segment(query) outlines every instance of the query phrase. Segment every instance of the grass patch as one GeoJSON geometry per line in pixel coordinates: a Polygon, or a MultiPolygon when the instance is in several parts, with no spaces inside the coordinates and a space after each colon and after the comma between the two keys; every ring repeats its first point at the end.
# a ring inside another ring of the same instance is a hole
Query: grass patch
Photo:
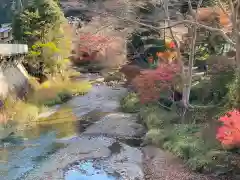
{"type": "Polygon", "coordinates": [[[61,104],[67,101],[73,96],[78,95],[82,95],[88,92],[92,86],[89,82],[85,81],[71,81],[66,77],[56,77],[52,79],[41,84],[39,84],[35,78],[30,77],[29,80],[34,90],[28,94],[25,100],[17,99],[13,94],[3,100],[4,106],[0,113],[0,118],[5,120],[1,120],[0,125],[0,136],[2,137],[9,133],[16,131],[16,128],[24,129],[27,126],[35,126],[36,123],[39,123],[38,117],[40,113],[44,111],[49,107],[57,104],[61,104]]]}
{"type": "Polygon", "coordinates": [[[16,99],[10,96],[3,101],[4,105],[3,110],[2,108],[2,113],[4,113],[6,119],[5,123],[0,123],[1,128],[0,133],[0,138],[4,138],[8,136],[10,133],[14,132],[18,129],[23,129],[33,123],[37,123],[36,122],[39,112],[43,109],[33,104],[25,102],[21,100],[16,99]]]}
{"type": "Polygon", "coordinates": [[[139,112],[139,117],[142,122],[149,128],[147,129],[158,128],[164,128],[166,124],[167,125],[176,121],[180,118],[179,117],[176,113],[164,110],[165,109],[160,108],[158,104],[147,104],[149,105],[142,106],[139,112]]]}
{"type": "Polygon", "coordinates": [[[226,158],[226,151],[220,149],[220,147],[215,147],[206,145],[206,144],[199,134],[201,133],[201,125],[195,125],[177,124],[169,126],[164,129],[150,129],[146,136],[146,140],[151,142],[171,152],[186,161],[186,163],[192,170],[200,172],[223,171],[222,167],[218,166],[225,156],[226,158]]]}
{"type": "Polygon", "coordinates": [[[172,113],[161,108],[157,104],[153,105],[143,106],[140,111],[139,116],[144,124],[145,123],[149,131],[146,135],[145,141],[156,145],[166,150],[171,152],[177,156],[185,161],[186,163],[192,170],[200,172],[205,173],[213,172],[219,175],[227,174],[231,171],[238,172],[240,168],[239,163],[236,166],[236,152],[234,155],[233,153],[223,149],[217,141],[215,137],[215,128],[216,124],[212,122],[203,123],[199,124],[180,124],[175,119],[178,117],[172,113]]]}
{"type": "Polygon", "coordinates": [[[23,123],[27,123],[27,122],[36,120],[41,109],[41,108],[38,107],[30,103],[17,99],[9,97],[4,101],[4,111],[6,112],[9,119],[12,120],[23,123]]]}
{"type": "Polygon", "coordinates": [[[55,79],[47,81],[40,85],[40,87],[33,92],[33,93],[28,96],[28,102],[35,104],[39,106],[43,105],[48,106],[52,106],[57,104],[61,104],[67,101],[73,96],[86,94],[90,89],[92,87],[90,83],[86,81],[76,82],[78,81],[63,80],[59,78],[60,79],[55,79]]]}
{"type": "Polygon", "coordinates": [[[207,122],[199,124],[179,124],[179,117],[171,111],[167,111],[160,107],[156,104],[149,104],[141,107],[139,114],[142,122],[146,125],[148,129],[148,133],[146,134],[145,141],[156,145],[166,150],[171,152],[177,156],[185,161],[185,162],[192,170],[200,172],[205,173],[213,172],[219,175],[227,174],[232,170],[238,172],[236,169],[239,170],[239,162],[237,168],[236,161],[232,153],[223,149],[217,141],[215,137],[216,136],[215,129],[216,123],[212,122],[207,122]]]}
{"type": "Polygon", "coordinates": [[[128,113],[134,113],[139,112],[141,106],[138,95],[136,93],[132,93],[132,92],[128,94],[128,95],[121,99],[120,103],[122,111],[128,113]]]}

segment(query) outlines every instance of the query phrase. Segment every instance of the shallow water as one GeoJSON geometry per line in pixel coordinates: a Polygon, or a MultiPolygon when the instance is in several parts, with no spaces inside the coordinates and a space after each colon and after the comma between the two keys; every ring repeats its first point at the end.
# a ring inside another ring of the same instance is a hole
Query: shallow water
{"type": "Polygon", "coordinates": [[[56,135],[53,131],[48,133],[42,134],[37,138],[30,138],[27,140],[23,139],[23,137],[12,137],[14,138],[18,138],[19,143],[15,144],[11,144],[7,147],[3,147],[0,149],[2,158],[4,159],[4,162],[0,164],[1,179],[2,178],[7,180],[11,180],[18,179],[25,173],[33,169],[39,163],[45,159],[51,154],[55,152],[60,148],[64,148],[64,144],[58,143],[57,144],[54,140],[56,139],[56,135]]]}
{"type": "MultiPolygon", "coordinates": [[[[35,128],[28,129],[23,131],[20,131],[14,135],[6,142],[0,144],[0,177],[4,180],[16,180],[24,179],[24,175],[37,167],[52,154],[68,145],[61,139],[67,139],[76,137],[87,128],[87,127],[107,114],[116,110],[117,106],[117,101],[116,96],[123,93],[117,90],[113,92],[109,90],[106,86],[96,87],[94,86],[91,92],[84,96],[75,97],[59,109],[59,107],[52,110],[40,116],[41,118],[35,128]]],[[[96,172],[92,178],[99,179],[107,176],[110,180],[114,178],[106,175],[103,170],[93,170],[91,167],[89,170],[96,172]]],[[[73,179],[76,176],[69,174],[69,180],[73,179]]]]}
{"type": "MultiPolygon", "coordinates": [[[[65,108],[56,115],[53,115],[47,118],[44,118],[44,122],[39,124],[38,126],[32,129],[28,129],[17,134],[11,137],[11,139],[0,148],[1,159],[0,170],[0,176],[7,180],[12,180],[17,179],[27,172],[33,169],[40,163],[46,159],[52,154],[61,148],[67,146],[63,143],[59,143],[58,139],[68,138],[75,137],[80,133],[80,129],[85,129],[90,123],[85,123],[83,128],[81,128],[81,124],[72,113],[71,111],[67,112],[65,108]]],[[[83,118],[87,119],[88,114],[83,118]]]]}
{"type": "Polygon", "coordinates": [[[65,180],[117,180],[119,179],[119,175],[113,171],[111,171],[109,167],[107,169],[99,160],[97,163],[97,160],[83,160],[71,166],[66,170],[65,175],[65,180]]]}

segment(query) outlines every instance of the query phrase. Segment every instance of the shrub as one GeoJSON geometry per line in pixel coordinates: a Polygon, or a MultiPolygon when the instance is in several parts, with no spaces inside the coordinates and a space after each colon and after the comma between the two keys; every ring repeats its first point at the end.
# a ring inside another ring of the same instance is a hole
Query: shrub
{"type": "Polygon", "coordinates": [[[167,133],[166,135],[163,131],[165,130],[154,128],[156,129],[151,129],[147,132],[145,137],[145,141],[149,141],[155,145],[159,145],[163,144],[166,138],[167,138],[167,133]]]}
{"type": "Polygon", "coordinates": [[[88,92],[91,87],[90,83],[86,81],[78,82],[73,82],[69,80],[65,80],[57,79],[54,81],[47,81],[41,85],[41,87],[33,92],[28,98],[28,102],[30,102],[37,105],[43,105],[52,106],[54,105],[63,103],[70,99],[72,96],[77,95],[82,95],[88,92]]]}
{"type": "Polygon", "coordinates": [[[223,160],[224,157],[226,157],[227,153],[224,151],[216,149],[207,149],[203,152],[199,151],[199,153],[195,154],[196,155],[191,157],[187,160],[187,164],[192,170],[200,172],[207,171],[205,172],[209,172],[216,171],[214,172],[226,171],[224,166],[222,165],[224,164],[222,160],[223,160]]]}
{"type": "Polygon", "coordinates": [[[230,108],[231,107],[240,109],[240,71],[239,73],[235,75],[235,77],[229,87],[229,91],[228,96],[230,108]]]}
{"type": "Polygon", "coordinates": [[[115,36],[104,35],[100,33],[90,32],[86,33],[81,33],[80,36],[77,48],[74,62],[75,62],[80,65],[84,65],[84,64],[88,65],[92,64],[91,70],[92,68],[96,71],[105,68],[118,67],[126,62],[126,53],[124,50],[125,42],[124,38],[121,37],[117,35],[115,36]],[[93,68],[94,65],[98,65],[94,67],[93,68]]]}
{"type": "Polygon", "coordinates": [[[147,128],[151,129],[152,128],[163,128],[164,126],[174,122],[179,118],[175,111],[167,111],[162,108],[157,104],[150,104],[143,106],[140,110],[139,115],[140,119],[146,124],[147,128]]]}
{"type": "Polygon", "coordinates": [[[164,116],[165,114],[161,113],[164,112],[156,105],[151,105],[141,108],[140,115],[140,117],[149,129],[154,128],[163,128],[164,122],[165,124],[164,119],[165,121],[164,116]]]}
{"type": "Polygon", "coordinates": [[[150,129],[146,136],[146,140],[151,142],[173,153],[179,157],[185,160],[187,165],[193,170],[197,171],[201,171],[205,170],[208,171],[212,168],[217,168],[217,164],[220,163],[218,160],[225,155],[225,151],[221,151],[216,148],[211,147],[205,144],[205,143],[202,139],[198,134],[200,131],[201,126],[195,125],[189,125],[180,124],[172,126],[168,126],[163,129],[150,129]]]}
{"type": "Polygon", "coordinates": [[[146,70],[142,71],[140,75],[135,78],[134,77],[133,84],[136,88],[138,93],[139,93],[140,99],[142,103],[145,103],[158,100],[160,97],[160,93],[163,91],[167,91],[171,89],[175,84],[175,78],[177,78],[178,73],[180,69],[178,65],[174,64],[162,63],[156,69],[152,70],[146,70]]]}
{"type": "MultiPolygon", "coordinates": [[[[16,99],[10,96],[4,100],[4,106],[2,110],[6,116],[8,122],[12,122],[10,124],[19,126],[20,127],[28,125],[28,123],[32,121],[33,123],[38,117],[38,115],[41,109],[35,105],[30,103],[25,102],[21,100],[16,99]]],[[[13,128],[14,130],[14,127],[10,127],[13,128]]]]}
{"type": "Polygon", "coordinates": [[[28,78],[29,83],[33,89],[34,90],[38,89],[40,86],[40,85],[37,78],[31,77],[28,78]]]}
{"type": "Polygon", "coordinates": [[[235,169],[239,169],[240,166],[237,167],[236,162],[236,156],[233,156],[233,153],[228,152],[219,148],[220,147],[213,144],[208,144],[203,140],[201,136],[202,126],[200,125],[181,124],[177,124],[172,126],[165,126],[164,129],[154,128],[149,130],[145,137],[145,141],[149,141],[156,145],[160,146],[162,148],[171,152],[184,160],[186,163],[192,170],[200,172],[211,172],[226,173],[231,168],[235,169]]]}
{"type": "Polygon", "coordinates": [[[44,103],[45,106],[53,106],[57,104],[61,104],[69,100],[70,98],[71,100],[72,94],[63,91],[63,92],[58,93],[56,97],[52,99],[48,100],[45,102],[44,103]]]}
{"type": "Polygon", "coordinates": [[[166,139],[165,143],[163,144],[163,148],[169,150],[178,156],[185,159],[189,159],[189,158],[194,156],[201,151],[204,151],[204,142],[198,137],[195,134],[199,132],[199,126],[195,125],[176,125],[171,129],[173,130],[167,129],[170,131],[168,136],[166,139]]]}
{"type": "Polygon", "coordinates": [[[234,110],[227,113],[227,114],[219,118],[219,121],[223,123],[223,124],[218,130],[216,138],[217,136],[217,138],[221,143],[224,147],[232,148],[235,147],[240,147],[240,111],[238,110],[234,110]]]}
{"type": "Polygon", "coordinates": [[[122,98],[120,102],[121,108],[124,112],[130,113],[134,113],[139,111],[140,107],[140,104],[138,96],[136,93],[129,93],[126,97],[122,98]]]}

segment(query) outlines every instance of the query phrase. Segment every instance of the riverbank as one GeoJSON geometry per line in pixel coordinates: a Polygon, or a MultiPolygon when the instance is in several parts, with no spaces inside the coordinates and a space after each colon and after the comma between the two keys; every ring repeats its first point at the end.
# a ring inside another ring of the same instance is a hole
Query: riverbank
{"type": "MultiPolygon", "coordinates": [[[[13,146],[5,147],[1,150],[8,151],[8,163],[15,166],[8,166],[8,173],[4,178],[9,180],[19,178],[28,180],[37,179],[63,179],[68,180],[76,178],[95,178],[116,179],[121,178],[130,180],[136,178],[141,180],[148,179],[170,179],[174,180],[179,179],[187,180],[192,179],[199,179],[215,180],[214,178],[194,173],[187,169],[180,160],[174,158],[171,154],[164,152],[160,149],[143,143],[146,131],[143,125],[139,124],[139,119],[137,114],[125,113],[121,112],[121,107],[120,103],[121,99],[127,95],[127,89],[122,87],[114,88],[101,84],[95,84],[89,92],[82,96],[76,96],[62,106],[54,113],[44,117],[45,123],[40,125],[38,129],[33,129],[26,134],[22,134],[23,140],[20,144],[15,143],[13,146]],[[24,159],[25,164],[21,164],[19,160],[15,159],[16,156],[21,157],[21,163],[24,159]],[[15,167],[16,163],[18,167],[15,167]]],[[[93,80],[93,76],[88,79],[93,80]]],[[[100,77],[94,76],[96,78],[100,77]]]]}
{"type": "Polygon", "coordinates": [[[92,87],[90,81],[86,80],[77,81],[73,81],[67,77],[63,79],[60,77],[56,77],[41,84],[37,83],[37,81],[34,81],[35,88],[32,92],[26,95],[25,99],[18,99],[13,96],[12,95],[3,100],[3,106],[1,110],[2,119],[1,128],[0,139],[4,140],[10,134],[14,133],[19,130],[21,131],[26,128],[33,127],[41,123],[43,114],[47,112],[56,106],[64,103],[68,101],[75,96],[82,95],[86,94],[92,87]]]}
{"type": "MultiPolygon", "coordinates": [[[[216,139],[213,123],[184,123],[179,122],[180,116],[172,111],[163,107],[156,103],[144,104],[140,103],[137,93],[131,92],[121,100],[121,108],[124,112],[133,113],[137,113],[141,124],[144,124],[148,131],[145,137],[144,144],[154,145],[155,147],[150,148],[150,155],[149,154],[145,161],[151,163],[146,165],[147,170],[151,173],[155,174],[153,179],[158,179],[158,176],[163,173],[162,170],[158,171],[159,166],[158,162],[161,164],[162,159],[169,157],[169,151],[173,154],[170,159],[176,162],[176,167],[173,162],[173,169],[179,169],[176,174],[174,170],[169,172],[167,170],[165,174],[159,177],[164,177],[173,176],[172,179],[192,179],[189,177],[195,177],[195,179],[209,178],[202,174],[210,174],[214,177],[208,177],[211,179],[215,177],[218,179],[230,179],[228,180],[236,179],[237,175],[236,174],[238,166],[235,159],[238,155],[238,153],[224,149],[221,146],[216,139]],[[155,159],[154,154],[160,158],[155,159]],[[192,172],[203,173],[201,174],[197,174],[192,172]],[[152,151],[154,155],[151,155],[152,151]],[[175,159],[173,155],[177,157],[175,159]]],[[[168,167],[168,165],[163,164],[163,169],[168,167]]],[[[192,118],[188,113],[188,118],[192,118]]]]}
{"type": "MultiPolygon", "coordinates": [[[[50,126],[45,125],[45,131],[42,131],[42,136],[48,132],[54,131],[63,135],[53,141],[53,142],[63,144],[65,145],[51,155],[43,158],[41,162],[36,162],[37,168],[29,167],[31,170],[25,172],[21,179],[39,179],[37,178],[47,179],[51,176],[52,179],[67,178],[67,176],[72,176],[70,171],[79,162],[80,164],[89,159],[89,164],[93,159],[95,164],[99,164],[107,169],[115,172],[126,179],[133,179],[136,177],[143,180],[142,163],[142,155],[141,151],[138,147],[141,143],[134,139],[143,136],[144,128],[136,122],[137,120],[136,116],[119,112],[118,110],[120,106],[119,101],[126,93],[126,89],[120,87],[116,89],[103,85],[95,85],[87,95],[75,97],[63,106],[69,107],[74,116],[72,129],[75,131],[75,135],[69,136],[70,134],[64,136],[62,132],[68,131],[66,127],[70,128],[69,124],[59,119],[70,115],[65,112],[56,118],[59,125],[60,131],[53,122],[50,126]],[[81,128],[82,121],[84,128],[81,128]],[[87,121],[89,124],[85,126],[87,121]]],[[[25,151],[30,153],[30,151],[34,152],[38,149],[25,148],[25,151]]],[[[14,179],[11,173],[9,174],[7,179],[14,179]]],[[[48,118],[52,119],[55,117],[51,116],[48,118]]],[[[14,168],[10,171],[14,173],[14,168]]],[[[42,146],[46,146],[45,142],[42,146]]],[[[14,159],[11,160],[15,163],[14,159]]]]}

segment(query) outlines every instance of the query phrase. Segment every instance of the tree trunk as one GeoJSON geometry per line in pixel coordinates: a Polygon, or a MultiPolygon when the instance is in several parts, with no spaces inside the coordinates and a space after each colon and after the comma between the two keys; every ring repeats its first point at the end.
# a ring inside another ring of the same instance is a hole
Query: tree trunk
{"type": "Polygon", "coordinates": [[[188,70],[186,74],[187,75],[186,80],[187,81],[185,86],[185,90],[184,94],[185,92],[184,98],[187,98],[183,101],[186,108],[190,107],[189,106],[189,101],[190,95],[192,84],[193,69],[195,54],[196,34],[197,36],[197,27],[195,26],[193,26],[192,31],[192,36],[191,49],[188,66],[188,70]]]}

